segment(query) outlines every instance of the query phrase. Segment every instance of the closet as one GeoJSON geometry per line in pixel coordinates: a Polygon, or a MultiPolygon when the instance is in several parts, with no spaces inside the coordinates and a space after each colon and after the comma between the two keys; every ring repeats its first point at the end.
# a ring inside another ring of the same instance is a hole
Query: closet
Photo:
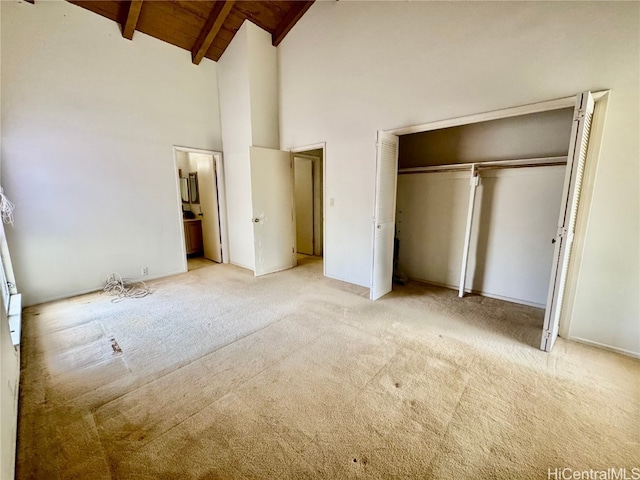
{"type": "Polygon", "coordinates": [[[460,293],[471,292],[508,301],[545,308],[554,253],[552,240],[555,236],[560,208],[573,119],[573,107],[399,136],[396,214],[396,277],[410,279],[457,289],[460,293]]]}
{"type": "Polygon", "coordinates": [[[566,320],[571,312],[570,300],[564,301],[566,285],[575,285],[576,271],[571,267],[573,246],[579,218],[588,219],[588,205],[581,205],[581,192],[586,170],[595,168],[603,129],[609,91],[585,92],[573,96],[386,131],[378,131],[376,149],[376,174],[370,299],[375,300],[391,292],[395,265],[397,275],[456,288],[462,297],[467,290],[516,302],[545,307],[540,349],[550,351],[558,335],[561,317],[566,320]],[[589,147],[592,123],[594,127],[593,148],[589,147]],[[558,220],[553,223],[553,212],[558,220]]]}

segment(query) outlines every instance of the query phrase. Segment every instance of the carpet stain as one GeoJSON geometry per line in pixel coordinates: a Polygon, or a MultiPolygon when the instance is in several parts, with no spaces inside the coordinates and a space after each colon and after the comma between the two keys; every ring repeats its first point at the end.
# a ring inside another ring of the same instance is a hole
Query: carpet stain
{"type": "Polygon", "coordinates": [[[114,337],[112,337],[108,340],[110,341],[113,352],[112,356],[114,356],[121,355],[123,352],[117,341],[114,337]]]}

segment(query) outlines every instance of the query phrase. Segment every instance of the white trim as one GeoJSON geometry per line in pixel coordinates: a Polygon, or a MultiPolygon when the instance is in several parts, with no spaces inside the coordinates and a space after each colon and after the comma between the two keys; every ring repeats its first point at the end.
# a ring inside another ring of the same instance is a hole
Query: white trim
{"type": "MultiPolygon", "coordinates": [[[[327,278],[338,281],[348,284],[353,285],[364,288],[369,290],[371,289],[371,285],[356,283],[351,280],[346,279],[341,277],[330,275],[325,275],[327,278]]],[[[365,298],[369,299],[370,293],[370,291],[366,292],[363,292],[361,295],[365,298]]]]}
{"type": "MultiPolygon", "coordinates": [[[[558,99],[519,106],[475,114],[416,125],[385,130],[385,133],[393,134],[398,136],[470,124],[511,117],[575,107],[576,95],[558,99]]],[[[596,101],[608,93],[609,89],[592,93],[596,101]]]]}
{"type": "Polygon", "coordinates": [[[175,151],[180,151],[188,153],[209,154],[211,155],[217,153],[221,154],[222,152],[215,150],[200,149],[174,145],[173,147],[175,151]]]}
{"type": "MultiPolygon", "coordinates": [[[[326,225],[327,197],[326,192],[327,188],[326,175],[327,167],[326,146],[326,142],[322,142],[314,144],[298,147],[291,147],[288,149],[291,154],[300,153],[307,151],[321,149],[322,151],[322,163],[321,161],[322,168],[322,235],[323,239],[322,244],[322,250],[323,276],[328,276],[326,272],[326,258],[327,252],[326,245],[326,225]]],[[[296,259],[296,265],[297,263],[297,252],[293,252],[296,259]]],[[[294,238],[295,236],[295,228],[294,230],[294,238]]],[[[294,210],[295,208],[295,202],[294,204],[294,210]]]]}
{"type": "Polygon", "coordinates": [[[607,345],[578,337],[569,336],[564,338],[567,340],[586,345],[599,348],[627,356],[640,359],[640,353],[607,345]]]}
{"type": "Polygon", "coordinates": [[[326,142],[320,142],[322,143],[318,143],[306,146],[298,147],[290,147],[288,150],[293,153],[301,153],[307,151],[321,149],[324,151],[326,148],[326,142]]]}
{"type": "Polygon", "coordinates": [[[234,261],[230,261],[229,264],[230,265],[247,270],[252,274],[250,275],[254,275],[254,268],[243,264],[238,263],[234,261]]]}

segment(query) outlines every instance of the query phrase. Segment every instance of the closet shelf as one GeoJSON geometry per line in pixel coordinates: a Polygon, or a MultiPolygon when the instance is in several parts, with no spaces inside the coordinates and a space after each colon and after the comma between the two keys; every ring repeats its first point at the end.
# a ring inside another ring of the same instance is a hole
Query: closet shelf
{"type": "Polygon", "coordinates": [[[404,168],[398,169],[398,174],[428,173],[435,172],[470,171],[474,169],[493,169],[512,168],[535,167],[562,165],[567,164],[567,156],[556,156],[552,157],[543,157],[523,159],[515,159],[495,161],[476,162],[472,163],[448,164],[420,167],[404,168]]]}

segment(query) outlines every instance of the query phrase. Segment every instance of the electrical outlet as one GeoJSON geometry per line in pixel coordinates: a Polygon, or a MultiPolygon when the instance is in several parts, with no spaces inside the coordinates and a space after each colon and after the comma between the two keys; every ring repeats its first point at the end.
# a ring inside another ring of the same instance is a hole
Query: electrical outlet
{"type": "Polygon", "coordinates": [[[143,276],[147,276],[149,272],[148,271],[148,267],[143,267],[141,270],[142,277],[143,276]]]}

